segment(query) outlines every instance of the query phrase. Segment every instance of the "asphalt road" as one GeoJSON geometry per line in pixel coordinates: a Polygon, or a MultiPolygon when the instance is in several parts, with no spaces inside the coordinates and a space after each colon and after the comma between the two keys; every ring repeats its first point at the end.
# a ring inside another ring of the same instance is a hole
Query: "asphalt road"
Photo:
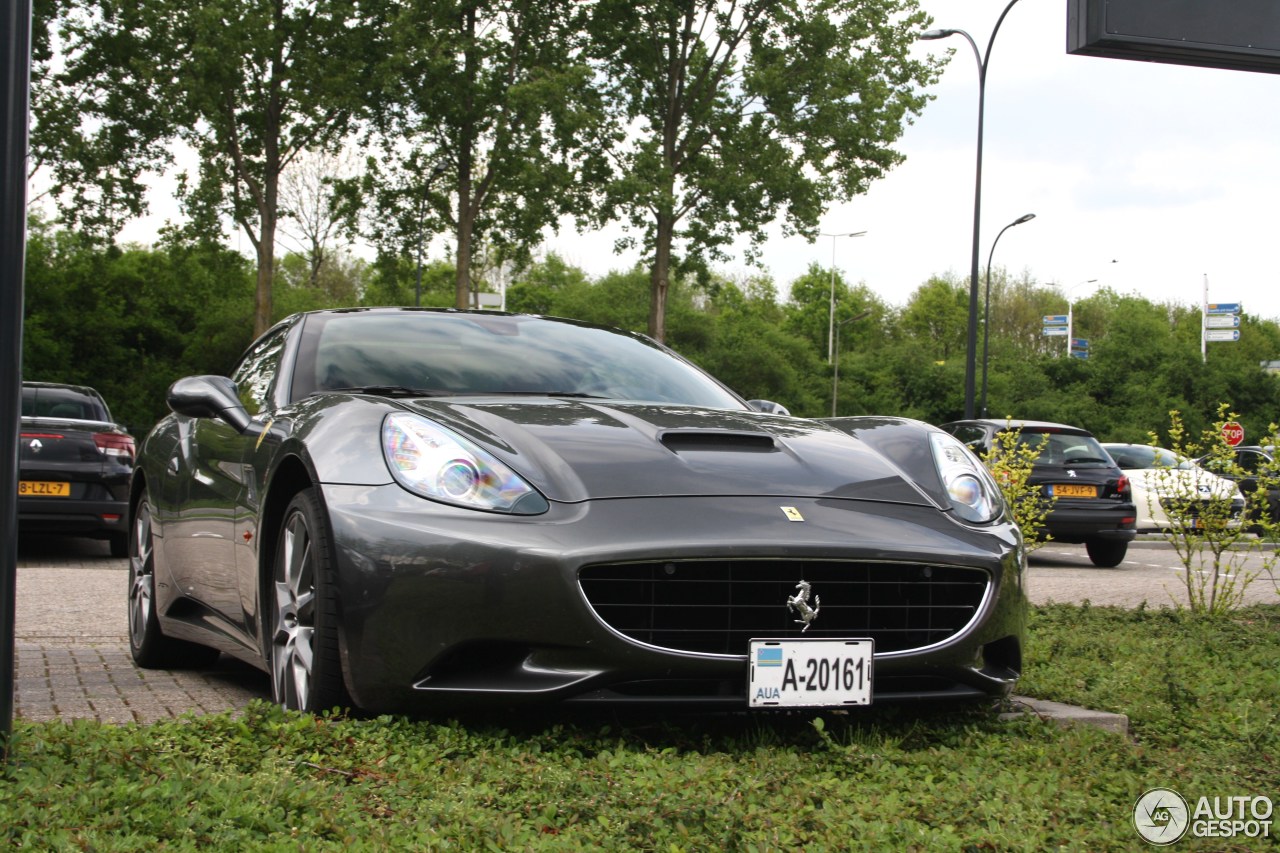
{"type": "MultiPolygon", "coordinates": [[[[18,545],[15,641],[17,656],[15,710],[18,717],[34,720],[88,718],[114,722],[147,722],[189,712],[212,713],[241,707],[253,698],[270,698],[267,677],[257,669],[223,656],[217,666],[197,672],[141,670],[134,666],[128,652],[126,603],[127,560],[111,558],[106,543],[58,537],[22,538],[18,545]]],[[[1187,602],[1186,573],[1174,550],[1162,542],[1135,542],[1121,566],[1109,569],[1093,567],[1082,546],[1051,544],[1033,553],[1029,561],[1029,591],[1033,603],[1091,603],[1098,605],[1165,607],[1187,602]]],[[[1246,588],[1247,601],[1280,603],[1276,580],[1263,573],[1246,588]]],[[[1236,581],[1262,571],[1262,557],[1250,554],[1230,571],[1236,581]]]]}

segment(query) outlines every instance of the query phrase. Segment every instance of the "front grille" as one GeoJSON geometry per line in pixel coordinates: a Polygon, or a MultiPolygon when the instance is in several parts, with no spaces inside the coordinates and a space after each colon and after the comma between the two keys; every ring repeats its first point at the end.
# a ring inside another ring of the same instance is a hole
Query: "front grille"
{"type": "Polygon", "coordinates": [[[582,568],[579,577],[584,594],[598,616],[613,629],[633,640],[664,648],[689,652],[746,655],[749,639],[769,637],[872,638],[878,653],[910,650],[940,643],[962,630],[974,619],[990,581],[984,570],[914,564],[796,560],[705,560],[599,565],[582,568]],[[818,599],[819,615],[802,635],[795,612],[786,605],[802,579],[811,585],[810,606],[818,599]]]}

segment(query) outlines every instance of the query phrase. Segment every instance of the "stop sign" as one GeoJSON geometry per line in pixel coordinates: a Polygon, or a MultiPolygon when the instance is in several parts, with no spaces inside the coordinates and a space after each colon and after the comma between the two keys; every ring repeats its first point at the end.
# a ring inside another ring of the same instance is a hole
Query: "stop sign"
{"type": "Polygon", "coordinates": [[[1234,447],[1240,444],[1244,438],[1244,428],[1237,422],[1226,422],[1222,428],[1222,436],[1228,445],[1234,447]]]}

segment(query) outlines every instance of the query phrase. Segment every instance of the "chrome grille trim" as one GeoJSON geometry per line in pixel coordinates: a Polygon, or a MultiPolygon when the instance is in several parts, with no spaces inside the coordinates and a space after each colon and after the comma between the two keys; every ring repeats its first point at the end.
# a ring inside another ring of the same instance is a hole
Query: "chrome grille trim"
{"type": "Polygon", "coordinates": [[[750,638],[801,636],[800,626],[786,604],[800,580],[808,581],[821,601],[820,616],[803,636],[823,638],[870,638],[876,641],[876,657],[913,652],[942,644],[964,633],[984,610],[992,586],[990,573],[982,569],[915,563],[780,559],[714,560],[659,561],[586,566],[579,573],[580,588],[595,614],[608,628],[632,641],[656,648],[688,653],[745,657],[750,638]]]}

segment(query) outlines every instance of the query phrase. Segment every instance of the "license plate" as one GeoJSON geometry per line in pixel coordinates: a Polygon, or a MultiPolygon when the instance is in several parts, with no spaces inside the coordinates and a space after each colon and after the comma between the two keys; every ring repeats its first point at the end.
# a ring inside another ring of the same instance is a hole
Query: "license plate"
{"type": "Polygon", "coordinates": [[[1060,497],[1074,497],[1093,498],[1097,497],[1097,487],[1092,485],[1070,484],[1056,484],[1051,487],[1051,494],[1060,497]]]}
{"type": "Polygon", "coordinates": [[[18,495],[25,497],[35,496],[70,497],[70,484],[66,482],[28,481],[18,481],[18,495]]]}
{"type": "Polygon", "coordinates": [[[870,704],[874,642],[869,639],[838,640],[802,639],[770,640],[750,640],[750,676],[748,690],[749,707],[826,707],[870,704]]]}

